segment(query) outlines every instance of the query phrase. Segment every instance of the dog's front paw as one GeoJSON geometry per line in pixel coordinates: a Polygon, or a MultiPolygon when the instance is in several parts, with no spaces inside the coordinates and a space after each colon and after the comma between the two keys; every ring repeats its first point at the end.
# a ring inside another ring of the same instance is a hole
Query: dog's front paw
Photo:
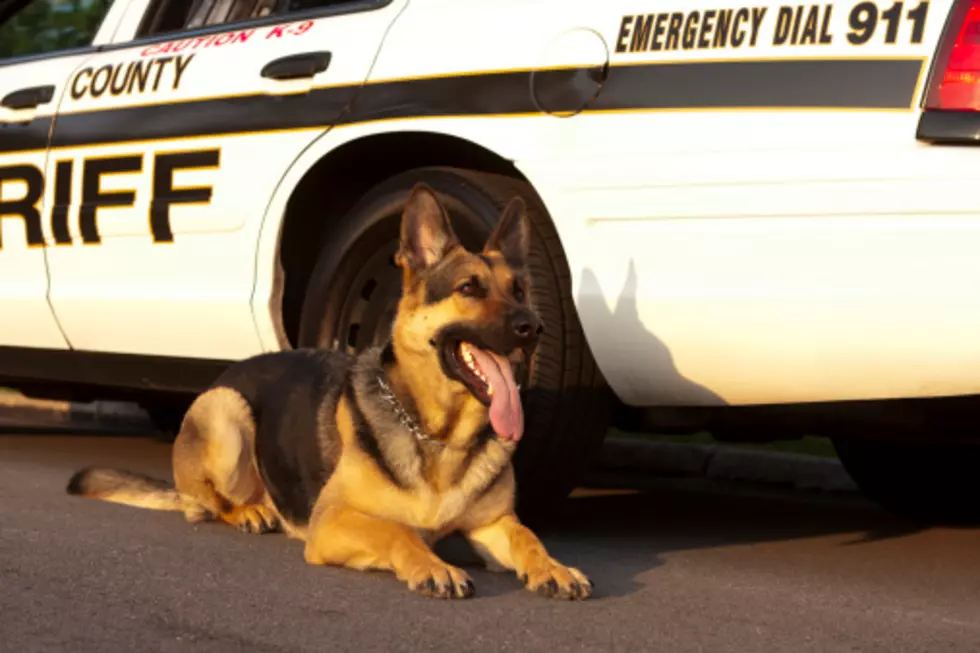
{"type": "Polygon", "coordinates": [[[583,600],[589,598],[593,591],[593,583],[578,569],[564,566],[554,561],[549,560],[527,572],[521,579],[527,589],[545,597],[568,600],[583,600]]]}
{"type": "Polygon", "coordinates": [[[438,598],[468,598],[472,596],[475,590],[473,582],[467,574],[462,570],[444,563],[434,563],[411,574],[406,580],[409,588],[413,591],[424,596],[438,598]]]}
{"type": "Polygon", "coordinates": [[[280,529],[279,521],[273,511],[262,505],[256,504],[236,506],[223,517],[227,522],[246,533],[257,534],[276,532],[280,529]]]}

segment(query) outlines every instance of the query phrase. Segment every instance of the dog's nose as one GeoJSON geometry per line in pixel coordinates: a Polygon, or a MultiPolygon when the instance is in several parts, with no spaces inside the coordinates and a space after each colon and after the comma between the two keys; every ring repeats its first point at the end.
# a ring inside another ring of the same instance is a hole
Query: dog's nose
{"type": "Polygon", "coordinates": [[[539,336],[543,331],[543,324],[539,318],[527,312],[522,311],[516,313],[512,318],[511,325],[515,334],[522,339],[530,339],[539,336]]]}

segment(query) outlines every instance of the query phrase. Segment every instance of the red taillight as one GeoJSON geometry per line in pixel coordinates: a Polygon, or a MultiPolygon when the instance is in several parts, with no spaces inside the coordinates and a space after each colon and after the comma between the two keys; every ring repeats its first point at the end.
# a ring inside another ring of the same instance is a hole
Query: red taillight
{"type": "Polygon", "coordinates": [[[937,52],[937,59],[934,65],[931,86],[927,95],[925,108],[933,110],[980,111],[980,0],[960,0],[955,7],[943,35],[943,40],[937,52]]]}

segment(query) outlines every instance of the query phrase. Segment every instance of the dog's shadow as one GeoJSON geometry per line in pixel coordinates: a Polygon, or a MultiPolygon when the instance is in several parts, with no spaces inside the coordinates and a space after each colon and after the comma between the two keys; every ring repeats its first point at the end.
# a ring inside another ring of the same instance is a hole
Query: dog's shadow
{"type": "Polygon", "coordinates": [[[629,361],[628,368],[620,381],[621,390],[663,406],[674,407],[682,406],[719,407],[728,405],[725,399],[710,389],[685,376],[678,368],[671,351],[641,318],[638,302],[640,281],[634,260],[627,261],[625,277],[614,306],[609,308],[597,274],[588,268],[583,269],[577,291],[577,313],[588,317],[589,333],[602,334],[601,338],[590,338],[588,343],[597,359],[629,361]],[[650,379],[655,379],[656,383],[651,388],[650,379]]]}

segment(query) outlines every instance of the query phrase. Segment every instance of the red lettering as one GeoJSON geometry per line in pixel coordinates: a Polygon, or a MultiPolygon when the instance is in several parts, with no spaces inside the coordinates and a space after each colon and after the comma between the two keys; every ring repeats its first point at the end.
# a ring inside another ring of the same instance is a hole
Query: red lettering
{"type": "Polygon", "coordinates": [[[251,37],[255,30],[253,29],[251,30],[244,30],[240,32],[235,35],[234,43],[242,43],[246,41],[251,37]]]}
{"type": "Polygon", "coordinates": [[[265,38],[267,39],[275,37],[277,38],[283,36],[286,25],[279,25],[271,29],[267,34],[265,38]]]}
{"type": "Polygon", "coordinates": [[[169,53],[172,49],[176,42],[169,42],[160,46],[158,53],[169,53]]]}
{"type": "Polygon", "coordinates": [[[232,33],[226,33],[217,37],[213,43],[215,47],[224,45],[229,42],[236,36],[232,33]]]}
{"type": "Polygon", "coordinates": [[[178,52],[183,50],[190,46],[193,42],[192,40],[188,39],[180,41],[174,43],[169,51],[170,52],[178,52]]]}
{"type": "Polygon", "coordinates": [[[141,56],[149,56],[157,53],[159,49],[160,45],[152,45],[145,48],[140,52],[141,56]]]}
{"type": "Polygon", "coordinates": [[[305,21],[295,26],[292,30],[293,34],[297,35],[301,35],[306,32],[313,27],[314,24],[313,21],[305,21]]]}

